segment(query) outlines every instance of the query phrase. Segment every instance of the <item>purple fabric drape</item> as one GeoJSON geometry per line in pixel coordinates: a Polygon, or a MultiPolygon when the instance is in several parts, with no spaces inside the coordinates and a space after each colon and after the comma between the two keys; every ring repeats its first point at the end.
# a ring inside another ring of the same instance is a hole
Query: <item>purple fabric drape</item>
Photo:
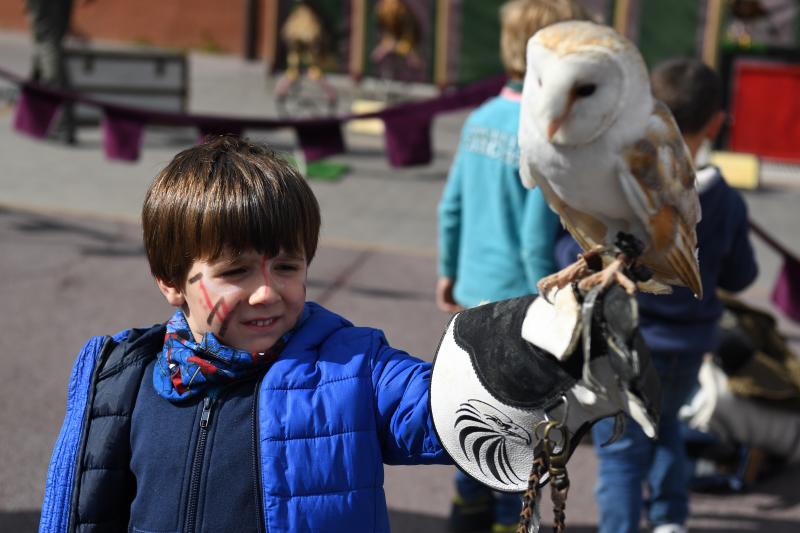
{"type": "Polygon", "coordinates": [[[432,158],[431,128],[433,119],[437,114],[477,106],[490,97],[498,94],[506,80],[502,76],[475,83],[463,88],[450,90],[438,97],[422,101],[400,104],[386,109],[377,115],[384,120],[385,130],[385,141],[388,158],[391,165],[397,167],[427,164],[432,158]]]}
{"type": "Polygon", "coordinates": [[[244,130],[244,127],[241,122],[221,120],[220,121],[206,122],[200,122],[198,125],[199,132],[198,141],[200,143],[205,142],[207,138],[215,136],[230,134],[230,135],[241,136],[244,130]]]}
{"type": "Polygon", "coordinates": [[[783,264],[772,291],[771,300],[787,317],[800,323],[800,260],[791,252],[756,223],[750,221],[750,229],[783,258],[783,264]]]}
{"type": "Polygon", "coordinates": [[[295,129],[298,141],[303,152],[305,160],[309,162],[345,152],[346,148],[344,138],[342,133],[340,120],[336,119],[331,119],[327,120],[316,120],[304,121],[303,123],[295,124],[295,129]]]}
{"type": "Polygon", "coordinates": [[[432,112],[424,112],[406,114],[396,113],[386,115],[383,119],[385,144],[389,163],[394,167],[402,167],[429,163],[432,159],[431,129],[433,116],[432,112]]]}
{"type": "Polygon", "coordinates": [[[784,262],[773,289],[771,297],[774,304],[789,318],[796,322],[800,323],[800,263],[794,257],[784,256],[784,262]]]}
{"type": "Polygon", "coordinates": [[[103,135],[103,146],[105,155],[110,159],[129,161],[135,161],[139,158],[142,144],[144,128],[146,124],[144,117],[133,114],[119,112],[112,109],[105,108],[101,126],[103,135]]]}
{"type": "Polygon", "coordinates": [[[21,87],[20,97],[17,103],[14,121],[14,128],[18,131],[36,138],[44,138],[47,134],[57,112],[64,100],[57,95],[37,89],[26,84],[21,87]]]}
{"type": "Polygon", "coordinates": [[[345,152],[346,147],[341,124],[358,119],[382,119],[386,127],[385,136],[388,159],[393,166],[406,166],[429,163],[432,157],[431,134],[432,121],[437,114],[475,106],[499,92],[505,80],[501,77],[485,80],[460,88],[447,90],[441,96],[421,101],[404,103],[376,112],[355,115],[351,114],[321,119],[267,119],[217,116],[153,110],[106,102],[78,93],[53,89],[25,81],[0,67],[0,76],[20,85],[22,89],[14,125],[19,131],[38,137],[45,137],[60,104],[69,101],[102,109],[104,117],[102,123],[104,151],[109,159],[136,160],[140,154],[145,124],[198,127],[201,142],[208,135],[228,133],[238,135],[247,129],[294,128],[301,148],[308,162],[345,152]]]}

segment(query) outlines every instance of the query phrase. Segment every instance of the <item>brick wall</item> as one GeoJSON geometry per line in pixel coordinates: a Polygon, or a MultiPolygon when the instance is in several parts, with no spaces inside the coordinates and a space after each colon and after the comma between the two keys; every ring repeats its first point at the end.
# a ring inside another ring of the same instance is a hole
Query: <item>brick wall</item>
{"type": "MultiPolygon", "coordinates": [[[[93,0],[89,2],[74,0],[72,33],[92,39],[112,40],[172,48],[192,48],[238,54],[244,54],[246,0],[93,0]]],[[[28,23],[25,12],[24,0],[1,0],[0,5],[0,29],[28,30],[28,23]]],[[[264,27],[265,4],[275,0],[258,0],[260,17],[258,27],[264,27]]],[[[259,55],[263,55],[264,45],[260,40],[255,48],[259,55]]],[[[263,30],[258,33],[263,39],[263,30]]]]}

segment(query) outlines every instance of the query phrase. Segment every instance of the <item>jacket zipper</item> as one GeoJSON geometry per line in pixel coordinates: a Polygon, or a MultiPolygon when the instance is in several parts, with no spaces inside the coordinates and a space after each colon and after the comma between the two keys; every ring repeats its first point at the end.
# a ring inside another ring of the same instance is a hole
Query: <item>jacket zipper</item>
{"type": "Polygon", "coordinates": [[[264,532],[266,527],[263,505],[263,489],[261,481],[261,473],[259,457],[259,444],[260,446],[258,415],[258,408],[260,384],[261,380],[256,380],[251,416],[251,422],[253,442],[252,451],[252,463],[254,484],[255,500],[257,515],[257,531],[260,533],[264,532]]]}
{"type": "Polygon", "coordinates": [[[200,484],[200,479],[205,451],[209,423],[214,402],[212,398],[206,396],[203,401],[203,406],[200,421],[200,428],[191,470],[189,496],[184,531],[186,533],[193,533],[195,525],[200,484]]]}

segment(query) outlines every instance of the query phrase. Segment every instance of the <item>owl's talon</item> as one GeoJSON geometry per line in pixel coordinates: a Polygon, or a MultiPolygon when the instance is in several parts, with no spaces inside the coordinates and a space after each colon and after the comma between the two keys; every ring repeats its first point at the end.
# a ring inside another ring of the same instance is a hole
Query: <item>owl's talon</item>
{"type": "Polygon", "coordinates": [[[549,292],[553,285],[546,285],[542,283],[541,279],[537,284],[537,288],[541,297],[550,305],[554,305],[554,303],[549,297],[549,292]]]}
{"type": "Polygon", "coordinates": [[[613,274],[617,283],[630,295],[634,295],[636,291],[636,286],[626,275],[618,271],[613,274]]]}
{"type": "MultiPolygon", "coordinates": [[[[549,292],[554,288],[560,290],[576,281],[584,279],[591,271],[588,266],[587,259],[583,254],[579,254],[576,261],[559,271],[543,278],[537,282],[537,288],[540,294],[548,303],[552,303],[548,296],[549,292]]],[[[588,251],[587,255],[592,253],[588,251]]]]}
{"type": "Polygon", "coordinates": [[[613,431],[611,435],[606,442],[600,445],[601,448],[612,444],[618,440],[622,435],[625,429],[626,422],[625,417],[623,413],[618,413],[614,418],[614,424],[613,431]]]}

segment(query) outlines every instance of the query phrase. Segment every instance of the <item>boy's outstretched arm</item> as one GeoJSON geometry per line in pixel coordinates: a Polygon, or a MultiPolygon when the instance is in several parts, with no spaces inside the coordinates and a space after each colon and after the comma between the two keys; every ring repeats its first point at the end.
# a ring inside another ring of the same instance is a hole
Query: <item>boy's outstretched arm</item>
{"type": "Polygon", "coordinates": [[[382,447],[383,459],[386,464],[452,464],[451,460],[442,447],[435,432],[429,406],[429,389],[432,364],[421,360],[388,345],[384,337],[376,335],[375,340],[377,346],[373,353],[372,380],[375,394],[378,431],[382,447]]]}

